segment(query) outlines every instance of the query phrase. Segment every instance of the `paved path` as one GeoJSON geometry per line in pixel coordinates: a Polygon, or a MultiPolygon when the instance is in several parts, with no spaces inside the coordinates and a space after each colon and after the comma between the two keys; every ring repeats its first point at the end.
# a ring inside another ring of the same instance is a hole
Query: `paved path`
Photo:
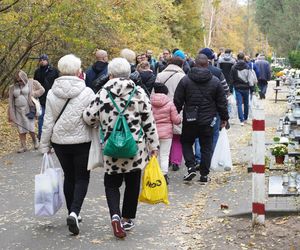
{"type": "Polygon", "coordinates": [[[0,235],[1,249],[172,249],[179,244],[178,240],[174,236],[176,233],[176,227],[180,226],[181,220],[177,215],[185,210],[189,214],[189,209],[185,205],[193,199],[193,195],[203,187],[195,181],[191,185],[183,184],[182,179],[185,169],[175,172],[170,172],[170,189],[169,193],[170,205],[168,206],[161,204],[157,205],[139,204],[136,222],[136,228],[128,234],[127,240],[117,240],[112,234],[108,210],[104,193],[103,180],[103,172],[99,169],[92,172],[89,190],[83,206],[81,214],[83,218],[83,222],[80,228],[80,235],[76,237],[70,236],[66,224],[66,219],[67,211],[64,206],[55,216],[47,218],[41,218],[33,216],[34,182],[34,175],[39,173],[42,155],[35,151],[22,154],[13,154],[0,159],[0,188],[1,192],[0,197],[0,235]]]}
{"type": "MultiPolygon", "coordinates": [[[[170,205],[166,206],[162,204],[157,205],[139,204],[135,228],[130,232],[125,240],[118,240],[113,236],[103,187],[103,172],[99,169],[92,172],[89,190],[81,212],[83,219],[80,229],[80,235],[76,237],[70,235],[66,223],[67,212],[64,206],[54,217],[42,218],[33,216],[34,182],[34,175],[39,173],[42,159],[42,155],[35,151],[22,154],[12,154],[0,159],[0,249],[7,249],[175,249],[184,248],[189,239],[190,233],[196,236],[197,232],[191,232],[186,221],[193,216],[200,217],[226,216],[220,209],[220,204],[224,202],[229,204],[230,213],[246,213],[251,205],[251,186],[250,175],[245,172],[250,157],[248,144],[251,133],[251,126],[246,124],[243,128],[237,123],[232,125],[229,135],[232,147],[233,161],[244,164],[243,173],[236,172],[228,174],[212,174],[213,180],[209,186],[202,186],[197,182],[198,176],[189,184],[184,184],[182,178],[185,172],[185,168],[181,168],[179,172],[170,172],[170,178],[169,193],[170,205]],[[213,185],[221,181],[222,183],[214,189],[213,185]],[[205,198],[200,194],[207,194],[205,198]]],[[[267,123],[267,127],[272,127],[278,118],[278,113],[271,111],[279,108],[278,104],[272,106],[267,110],[270,114],[267,123]]]]}

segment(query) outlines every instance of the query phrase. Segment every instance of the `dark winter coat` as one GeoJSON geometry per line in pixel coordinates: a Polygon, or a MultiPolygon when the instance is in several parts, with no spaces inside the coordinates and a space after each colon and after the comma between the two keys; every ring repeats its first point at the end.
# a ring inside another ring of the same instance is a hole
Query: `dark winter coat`
{"type": "Polygon", "coordinates": [[[155,82],[156,78],[155,74],[151,71],[141,71],[140,74],[143,85],[144,84],[148,91],[148,93],[151,93],[153,88],[153,86],[155,82]]]}
{"type": "Polygon", "coordinates": [[[211,63],[208,67],[208,68],[213,75],[217,77],[220,81],[224,89],[226,95],[229,94],[230,90],[229,92],[229,87],[225,78],[224,73],[223,75],[222,70],[214,66],[211,65],[211,63]]]}
{"type": "Polygon", "coordinates": [[[183,77],[179,83],[175,92],[174,99],[174,103],[179,113],[183,108],[183,122],[184,126],[189,124],[186,121],[186,110],[197,106],[198,112],[197,124],[205,126],[210,125],[217,113],[220,115],[221,120],[227,121],[229,118],[227,108],[227,103],[225,94],[221,83],[217,77],[213,76],[213,74],[206,68],[193,67],[187,76],[183,77]]]}
{"type": "Polygon", "coordinates": [[[244,71],[249,70],[249,66],[248,65],[245,61],[241,60],[239,60],[232,68],[230,72],[230,83],[231,81],[235,89],[244,90],[249,90],[250,88],[249,83],[247,83],[240,78],[238,76],[238,71],[244,71]]]}
{"type": "Polygon", "coordinates": [[[228,84],[233,84],[230,81],[230,72],[232,67],[235,63],[236,62],[234,58],[229,54],[225,54],[219,58],[218,62],[218,66],[222,71],[228,84]]]}
{"type": "Polygon", "coordinates": [[[59,71],[55,68],[50,65],[46,65],[48,66],[41,66],[35,70],[34,76],[34,80],[37,80],[42,85],[45,90],[44,94],[40,97],[39,98],[40,104],[43,106],[47,105],[46,104],[46,98],[49,90],[51,89],[55,79],[59,77],[59,71]]]}
{"type": "Polygon", "coordinates": [[[94,87],[92,83],[95,80],[99,77],[103,75],[107,75],[108,64],[107,62],[97,61],[92,66],[87,69],[86,73],[86,77],[85,82],[87,87],[89,87],[93,89],[94,87]]]}

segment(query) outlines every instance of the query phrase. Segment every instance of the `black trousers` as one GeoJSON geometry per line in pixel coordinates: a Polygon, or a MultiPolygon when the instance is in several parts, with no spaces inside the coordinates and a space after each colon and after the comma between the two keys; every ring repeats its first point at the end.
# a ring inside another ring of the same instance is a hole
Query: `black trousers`
{"type": "Polygon", "coordinates": [[[64,191],[66,202],[67,208],[69,213],[74,212],[79,215],[82,205],[88,189],[90,175],[90,171],[87,171],[87,166],[90,146],[91,142],[87,143],[77,144],[68,145],[52,144],[54,148],[61,165],[64,172],[64,191]]]}
{"type": "Polygon", "coordinates": [[[110,175],[105,172],[104,181],[106,197],[111,217],[115,214],[118,214],[120,217],[134,219],[136,216],[137,207],[138,203],[138,198],[140,189],[141,171],[142,170],[138,170],[133,172],[125,173],[110,175]],[[120,191],[119,189],[122,184],[125,180],[125,188],[123,201],[122,212],[121,214],[120,210],[120,191]]]}
{"type": "Polygon", "coordinates": [[[213,127],[209,126],[187,125],[183,124],[181,139],[183,154],[187,168],[194,167],[195,163],[195,157],[193,149],[193,145],[196,138],[199,138],[200,145],[201,149],[201,153],[200,174],[203,176],[207,176],[209,173],[212,155],[213,133],[213,127]]]}

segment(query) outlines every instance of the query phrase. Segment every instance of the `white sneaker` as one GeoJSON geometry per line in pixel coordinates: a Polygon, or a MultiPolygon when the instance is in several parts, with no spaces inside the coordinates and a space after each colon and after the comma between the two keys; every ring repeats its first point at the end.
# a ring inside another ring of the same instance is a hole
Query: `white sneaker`
{"type": "Polygon", "coordinates": [[[240,125],[243,126],[244,126],[244,122],[241,122],[240,125]]]}
{"type": "Polygon", "coordinates": [[[71,212],[69,216],[67,218],[67,224],[69,227],[69,231],[73,233],[74,235],[78,235],[79,233],[79,228],[78,219],[77,215],[73,212],[71,212]]]}

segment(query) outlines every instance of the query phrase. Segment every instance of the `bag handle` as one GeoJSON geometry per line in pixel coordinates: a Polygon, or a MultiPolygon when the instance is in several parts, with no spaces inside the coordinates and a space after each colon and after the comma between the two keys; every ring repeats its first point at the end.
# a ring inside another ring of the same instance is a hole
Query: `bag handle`
{"type": "Polygon", "coordinates": [[[47,154],[49,153],[44,153],[42,162],[42,166],[41,169],[40,174],[43,174],[46,169],[50,168],[54,168],[54,163],[52,158],[51,155],[47,154]]]}
{"type": "Polygon", "coordinates": [[[136,86],[135,86],[129,97],[123,110],[121,111],[119,107],[116,103],[112,96],[110,91],[107,88],[106,90],[108,93],[109,97],[111,100],[114,106],[117,110],[120,113],[118,114],[123,114],[127,107],[128,107],[131,100],[136,91],[137,87],[136,89],[136,86]]]}

